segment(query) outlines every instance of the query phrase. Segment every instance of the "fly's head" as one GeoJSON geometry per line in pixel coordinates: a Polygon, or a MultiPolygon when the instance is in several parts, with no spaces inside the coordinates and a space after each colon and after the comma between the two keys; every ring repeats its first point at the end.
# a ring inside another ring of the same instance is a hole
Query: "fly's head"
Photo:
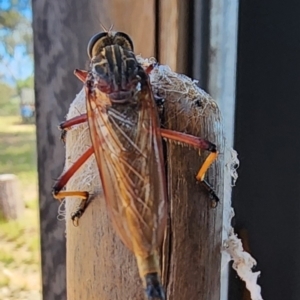
{"type": "Polygon", "coordinates": [[[91,70],[94,80],[94,86],[103,92],[109,95],[111,101],[118,103],[124,103],[130,100],[135,92],[144,76],[143,69],[137,61],[134,54],[133,44],[129,36],[121,32],[101,32],[92,37],[88,45],[87,51],[91,61],[91,70]]]}

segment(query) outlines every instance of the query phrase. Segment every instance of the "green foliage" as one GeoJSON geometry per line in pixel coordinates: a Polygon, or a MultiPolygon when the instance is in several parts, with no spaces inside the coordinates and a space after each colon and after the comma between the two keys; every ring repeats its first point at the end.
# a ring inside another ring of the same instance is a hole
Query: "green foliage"
{"type": "Polygon", "coordinates": [[[7,251],[6,251],[2,249],[0,249],[0,260],[3,264],[4,266],[8,266],[10,264],[15,260],[13,255],[7,251]]]}
{"type": "Polygon", "coordinates": [[[1,240],[5,240],[9,242],[15,241],[23,235],[24,231],[24,230],[22,227],[21,223],[20,223],[16,221],[6,221],[2,219],[0,221],[0,225],[1,229],[0,232],[0,236],[1,240]]]}
{"type": "Polygon", "coordinates": [[[8,30],[14,30],[23,18],[20,14],[20,13],[14,10],[5,10],[0,12],[0,24],[1,28],[8,30]]]}
{"type": "Polygon", "coordinates": [[[19,115],[20,108],[19,107],[19,98],[12,98],[11,100],[4,105],[0,107],[0,117],[5,116],[14,116],[19,115]]]}
{"type": "Polygon", "coordinates": [[[34,81],[33,76],[29,76],[29,77],[23,80],[16,80],[16,88],[14,88],[5,83],[0,81],[0,116],[16,116],[20,114],[20,98],[21,90],[24,88],[33,88],[34,84],[34,81]]]}
{"type": "MultiPolygon", "coordinates": [[[[13,57],[16,46],[23,46],[29,55],[32,55],[32,32],[31,23],[29,19],[24,16],[22,9],[20,5],[16,4],[17,5],[11,5],[6,9],[0,9],[0,37],[3,45],[7,54],[13,57]]],[[[30,8],[30,2],[27,2],[28,8],[30,8]]],[[[11,4],[13,1],[7,2],[11,4]]]]}
{"type": "Polygon", "coordinates": [[[16,86],[18,90],[19,88],[19,90],[23,88],[34,88],[34,77],[32,76],[27,77],[26,79],[22,80],[17,80],[16,82],[16,86]]]}
{"type": "Polygon", "coordinates": [[[13,98],[13,97],[16,93],[15,89],[14,89],[10,86],[4,83],[0,82],[0,116],[15,115],[19,114],[19,102],[18,98],[13,98]]]}
{"type": "Polygon", "coordinates": [[[5,83],[1,82],[0,83],[0,106],[2,109],[2,106],[8,102],[9,102],[10,98],[12,97],[14,93],[14,89],[10,86],[5,83]]]}
{"type": "Polygon", "coordinates": [[[39,263],[39,249],[40,251],[39,232],[37,226],[37,213],[34,218],[33,211],[26,211],[27,216],[17,220],[12,220],[8,221],[0,220],[0,237],[1,241],[7,245],[8,250],[4,247],[1,249],[0,247],[0,262],[6,266],[12,263],[21,262],[25,264],[30,264],[35,265],[39,263]],[[19,251],[23,252],[23,257],[15,257],[15,253],[10,250],[13,248],[18,252],[17,249],[22,249],[19,251]]]}
{"type": "Polygon", "coordinates": [[[6,66],[6,70],[0,71],[0,77],[12,77],[13,80],[17,80],[14,76],[13,72],[9,72],[9,63],[13,60],[16,53],[22,52],[22,55],[33,61],[33,53],[32,30],[30,15],[31,1],[27,0],[0,0],[0,50],[0,58],[2,65],[6,66]],[[18,52],[15,51],[18,49],[18,52]]]}
{"type": "Polygon", "coordinates": [[[10,278],[6,276],[4,276],[0,278],[0,288],[9,286],[10,282],[10,278]]]}
{"type": "Polygon", "coordinates": [[[17,175],[22,180],[31,181],[36,180],[37,167],[36,166],[36,147],[35,126],[30,124],[26,125],[21,125],[21,117],[1,117],[0,120],[0,173],[12,173],[17,175]]]}

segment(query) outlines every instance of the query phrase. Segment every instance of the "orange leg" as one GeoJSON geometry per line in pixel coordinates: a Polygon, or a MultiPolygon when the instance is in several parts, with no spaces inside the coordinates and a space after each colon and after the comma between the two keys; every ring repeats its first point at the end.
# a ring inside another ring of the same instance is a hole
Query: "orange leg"
{"type": "Polygon", "coordinates": [[[94,152],[93,147],[91,147],[85,151],[73,165],[64,173],[61,176],[54,186],[53,185],[52,194],[54,198],[60,201],[64,198],[69,196],[78,197],[82,199],[78,209],[72,216],[73,223],[76,227],[78,225],[78,221],[81,216],[85,210],[89,202],[87,202],[89,198],[89,193],[86,191],[61,191],[75,173],[87,160],[94,152]]]}
{"type": "MultiPolygon", "coordinates": [[[[219,200],[213,189],[210,185],[205,179],[205,175],[207,171],[213,162],[217,159],[218,153],[214,144],[204,139],[187,134],[166,129],[161,129],[160,131],[162,137],[189,145],[199,149],[206,150],[211,152],[206,159],[197,174],[196,179],[201,182],[208,191],[213,201],[211,206],[216,207],[219,200]]],[[[83,199],[80,205],[78,210],[74,213],[72,217],[73,221],[77,224],[78,220],[83,213],[87,206],[87,202],[89,195],[87,192],[77,191],[60,191],[67,183],[70,178],[78,169],[92,154],[94,152],[92,146],[77,160],[71,168],[64,173],[56,184],[53,189],[53,197],[59,200],[67,196],[75,196],[79,197],[83,199]]],[[[71,126],[76,125],[83,123],[87,121],[87,113],[68,120],[60,124],[60,128],[64,131],[62,135],[65,135],[66,130],[70,128],[71,126]]]]}
{"type": "Polygon", "coordinates": [[[216,207],[219,199],[213,189],[210,185],[205,179],[205,175],[207,171],[213,162],[217,159],[218,153],[215,145],[207,140],[187,134],[171,130],[165,129],[161,129],[161,133],[162,137],[192,146],[199,149],[210,151],[210,153],[204,162],[197,174],[196,179],[201,182],[208,191],[212,200],[213,200],[212,205],[214,207],[216,207]]]}

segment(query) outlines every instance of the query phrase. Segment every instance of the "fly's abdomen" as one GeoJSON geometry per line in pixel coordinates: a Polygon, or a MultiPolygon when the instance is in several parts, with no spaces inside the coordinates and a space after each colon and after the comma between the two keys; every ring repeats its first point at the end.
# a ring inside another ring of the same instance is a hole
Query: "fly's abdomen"
{"type": "Polygon", "coordinates": [[[156,252],[147,257],[143,257],[136,255],[137,262],[140,276],[142,280],[148,300],[165,300],[165,293],[161,283],[160,272],[160,268],[159,257],[156,252]]]}
{"type": "Polygon", "coordinates": [[[156,300],[160,299],[165,300],[165,293],[160,281],[160,276],[157,274],[159,273],[149,273],[145,275],[146,285],[146,289],[145,291],[147,296],[149,300],[156,300]]]}

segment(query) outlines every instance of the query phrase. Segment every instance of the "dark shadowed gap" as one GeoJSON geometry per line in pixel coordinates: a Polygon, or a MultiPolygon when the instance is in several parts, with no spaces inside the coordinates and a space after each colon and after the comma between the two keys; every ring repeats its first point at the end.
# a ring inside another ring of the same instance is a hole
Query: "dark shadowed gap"
{"type": "MultiPolygon", "coordinates": [[[[300,245],[300,155],[299,123],[300,101],[300,91],[299,87],[300,77],[300,40],[296,30],[300,27],[300,2],[293,0],[286,4],[281,1],[267,0],[263,1],[257,0],[250,1],[240,0],[238,48],[236,109],[235,136],[235,147],[238,152],[241,165],[237,185],[233,191],[233,202],[236,213],[236,226],[248,231],[250,251],[258,262],[256,269],[262,272],[258,282],[262,287],[262,295],[264,299],[280,300],[284,299],[298,300],[300,291],[300,261],[299,257],[300,245]]],[[[237,276],[233,275],[231,279],[231,292],[229,300],[238,299],[238,291],[232,288],[237,276]]]]}
{"type": "Polygon", "coordinates": [[[155,14],[155,25],[154,23],[155,29],[154,28],[155,36],[155,40],[154,51],[154,55],[157,59],[160,57],[159,41],[160,28],[159,23],[160,11],[159,7],[161,6],[159,4],[160,0],[155,0],[154,6],[155,14]]]}
{"type": "Polygon", "coordinates": [[[192,18],[189,18],[190,40],[191,52],[189,53],[188,68],[188,74],[195,79],[199,80],[199,86],[207,91],[208,85],[208,67],[209,59],[208,61],[209,53],[209,40],[210,38],[209,33],[210,11],[210,0],[193,0],[189,8],[189,14],[192,18]]]}

